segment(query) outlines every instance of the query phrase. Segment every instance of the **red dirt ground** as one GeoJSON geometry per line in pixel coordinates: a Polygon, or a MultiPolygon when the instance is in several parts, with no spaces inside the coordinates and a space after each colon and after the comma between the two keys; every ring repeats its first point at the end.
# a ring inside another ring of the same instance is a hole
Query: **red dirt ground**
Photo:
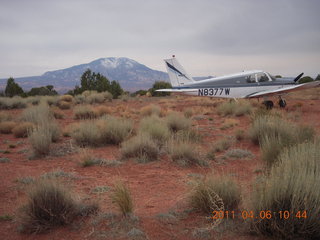
{"type": "MultiPolygon", "coordinates": [[[[94,166],[84,168],[79,165],[79,153],[73,152],[58,156],[52,155],[34,160],[28,160],[32,150],[27,139],[19,139],[10,134],[0,134],[0,150],[10,150],[10,153],[0,153],[0,157],[8,157],[11,161],[7,163],[0,163],[0,216],[9,215],[13,217],[13,221],[0,221],[0,239],[91,239],[130,239],[124,232],[117,235],[107,235],[108,226],[103,220],[98,224],[92,224],[100,216],[91,216],[81,219],[71,226],[56,228],[48,233],[37,235],[22,234],[18,232],[18,209],[25,203],[26,197],[25,190],[29,186],[16,181],[25,177],[32,177],[36,178],[47,172],[54,171],[62,171],[73,174],[74,178],[68,178],[64,180],[80,198],[98,202],[100,207],[99,213],[118,213],[117,209],[112,205],[108,192],[97,194],[91,191],[98,186],[110,186],[119,178],[123,179],[129,186],[134,200],[134,215],[139,218],[139,222],[135,226],[143,231],[147,235],[146,239],[196,239],[192,231],[206,226],[205,216],[198,213],[187,213],[189,208],[187,201],[188,192],[190,188],[190,182],[196,179],[195,174],[205,175],[213,171],[232,174],[241,187],[242,199],[241,209],[246,208],[250,210],[250,191],[256,177],[263,168],[259,147],[254,145],[247,139],[234,143],[233,148],[247,149],[255,155],[254,159],[210,161],[210,167],[182,167],[173,163],[167,155],[162,156],[160,160],[145,164],[137,163],[131,159],[116,167],[94,166]],[[170,221],[161,221],[156,215],[165,213],[174,212],[178,214],[178,220],[170,221]],[[9,148],[9,143],[16,144],[16,148],[9,148]]],[[[118,100],[104,104],[112,109],[112,115],[124,115],[133,119],[138,123],[140,108],[150,104],[156,104],[167,110],[182,111],[187,108],[192,108],[194,112],[193,128],[198,129],[203,138],[197,150],[201,156],[205,156],[210,146],[216,141],[226,136],[234,136],[235,131],[240,128],[246,131],[250,124],[250,116],[237,117],[238,125],[225,130],[220,129],[225,119],[217,114],[215,106],[222,100],[214,100],[203,98],[173,96],[166,98],[136,98],[125,102],[118,100]]],[[[289,105],[286,110],[281,110],[294,122],[312,125],[320,134],[320,96],[305,100],[304,95],[293,95],[287,101],[289,105]]],[[[239,219],[227,221],[223,231],[211,231],[211,239],[266,239],[260,236],[251,235],[243,229],[239,219]]],[[[92,149],[95,156],[107,159],[120,159],[119,146],[106,146],[92,149]]],[[[76,147],[69,137],[62,137],[58,143],[53,144],[53,153],[76,147]]],[[[63,110],[65,118],[58,121],[62,128],[74,122],[72,110],[63,110]]],[[[23,110],[5,110],[17,119],[23,110]]],[[[318,90],[316,96],[320,95],[318,90]]],[[[256,99],[251,102],[256,103],[256,99]]]]}

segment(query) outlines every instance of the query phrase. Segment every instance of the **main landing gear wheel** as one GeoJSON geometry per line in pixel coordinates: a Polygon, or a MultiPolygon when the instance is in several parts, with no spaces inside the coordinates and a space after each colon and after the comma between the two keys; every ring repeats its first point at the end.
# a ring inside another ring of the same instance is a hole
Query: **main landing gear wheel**
{"type": "Polygon", "coordinates": [[[263,102],[263,103],[269,111],[270,110],[272,109],[274,105],[272,101],[271,100],[267,100],[263,102]]]}
{"type": "Polygon", "coordinates": [[[284,99],[280,99],[279,102],[280,109],[281,108],[285,108],[286,106],[286,101],[284,99]]]}

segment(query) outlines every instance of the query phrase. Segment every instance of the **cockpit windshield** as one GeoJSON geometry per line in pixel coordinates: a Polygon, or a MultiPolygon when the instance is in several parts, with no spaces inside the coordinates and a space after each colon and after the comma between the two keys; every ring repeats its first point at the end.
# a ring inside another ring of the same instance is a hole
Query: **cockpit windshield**
{"type": "Polygon", "coordinates": [[[272,79],[270,80],[275,81],[276,79],[274,76],[269,73],[266,74],[272,79]]]}

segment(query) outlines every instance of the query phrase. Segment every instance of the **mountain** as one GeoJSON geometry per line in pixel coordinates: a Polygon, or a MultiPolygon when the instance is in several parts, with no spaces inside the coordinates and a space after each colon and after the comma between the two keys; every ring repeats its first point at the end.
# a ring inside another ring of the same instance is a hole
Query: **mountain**
{"type": "MultiPolygon", "coordinates": [[[[34,87],[53,85],[56,90],[61,93],[74,88],[76,85],[80,85],[80,77],[87,69],[91,69],[94,72],[99,73],[107,77],[110,81],[114,80],[119,82],[123,89],[130,91],[135,91],[141,89],[147,89],[151,87],[155,81],[168,81],[168,74],[164,72],[151,69],[146,66],[131,59],[122,57],[118,58],[111,57],[109,58],[101,58],[86,64],[77,65],[69,68],[47,72],[40,76],[15,78],[15,81],[25,90],[29,90],[34,87]]],[[[0,90],[5,88],[7,79],[0,79],[0,90]]]]}

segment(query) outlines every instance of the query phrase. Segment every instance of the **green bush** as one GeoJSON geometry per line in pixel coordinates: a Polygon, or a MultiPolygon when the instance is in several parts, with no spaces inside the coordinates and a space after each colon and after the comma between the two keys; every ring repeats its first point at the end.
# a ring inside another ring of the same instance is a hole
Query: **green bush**
{"type": "Polygon", "coordinates": [[[286,149],[280,154],[278,163],[273,165],[268,176],[264,180],[257,184],[254,190],[252,206],[254,212],[258,214],[262,211],[269,211],[272,215],[270,220],[253,219],[253,226],[256,231],[261,234],[274,237],[280,239],[320,239],[320,192],[314,184],[320,181],[320,141],[313,143],[305,143],[286,149]],[[284,211],[288,211],[290,215],[289,219],[284,219],[284,211]],[[306,217],[303,217],[303,211],[306,211],[306,217]],[[301,213],[299,218],[297,214],[301,213]]]}

